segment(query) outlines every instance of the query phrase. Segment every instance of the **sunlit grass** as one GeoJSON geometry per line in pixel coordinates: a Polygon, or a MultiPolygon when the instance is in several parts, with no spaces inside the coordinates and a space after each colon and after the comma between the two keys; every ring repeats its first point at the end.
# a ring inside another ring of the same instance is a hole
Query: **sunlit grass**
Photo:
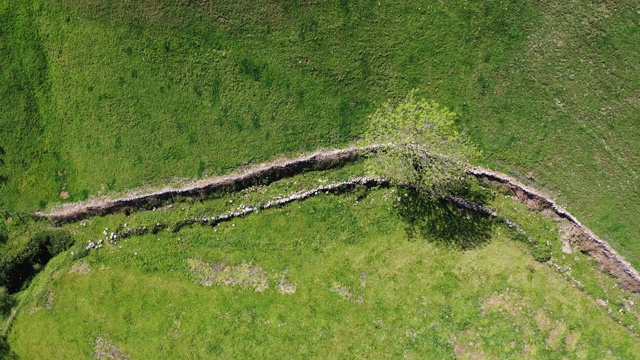
{"type": "MultiPolygon", "coordinates": [[[[422,237],[408,241],[403,224],[392,210],[396,197],[391,189],[381,189],[358,201],[351,195],[323,195],[279,209],[266,211],[213,227],[187,227],[177,233],[162,232],[123,240],[117,245],[104,247],[79,260],[68,255],[57,258],[23,295],[20,313],[9,336],[12,349],[24,357],[91,357],[97,337],[105,338],[130,357],[227,357],[240,354],[250,357],[297,357],[390,356],[445,357],[476,355],[503,357],[587,358],[608,356],[629,357],[640,349],[634,334],[616,322],[632,325],[639,321],[624,306],[626,295],[616,288],[611,278],[601,276],[585,255],[575,254],[567,258],[559,250],[559,235],[535,224],[549,222],[541,218],[526,225],[533,236],[545,236],[554,246],[554,258],[557,264],[582,267],[560,275],[551,265],[535,262],[524,245],[509,238],[501,228],[496,228],[489,243],[465,252],[442,246],[422,237]],[[269,283],[267,288],[216,285],[202,286],[202,273],[192,273],[191,265],[207,263],[230,266],[235,275],[251,266],[269,283]],[[295,294],[285,294],[277,291],[280,280],[295,284],[295,294]],[[577,287],[570,277],[594,279],[586,288],[577,287]],[[596,298],[609,300],[607,308],[597,305],[596,298]]],[[[512,203],[510,216],[526,223],[527,212],[512,203]]],[[[100,229],[77,225],[95,233],[81,235],[89,239],[101,236],[100,229]]],[[[506,199],[494,205],[508,206],[506,199]]]]}
{"type": "Polygon", "coordinates": [[[360,134],[364,118],[386,100],[404,97],[411,88],[459,113],[459,123],[485,152],[484,164],[518,175],[530,176],[537,185],[546,188],[634,263],[640,252],[634,239],[639,238],[636,179],[640,168],[637,139],[639,77],[637,40],[639,35],[635,2],[625,1],[599,6],[583,1],[575,3],[522,3],[508,2],[456,3],[380,2],[362,1],[312,5],[295,2],[244,2],[189,4],[151,1],[107,2],[34,1],[3,2],[0,8],[1,77],[0,145],[6,150],[5,165],[0,167],[2,207],[28,212],[56,203],[148,184],[161,184],[173,177],[197,177],[228,172],[240,165],[323,147],[343,146],[360,134]]]}

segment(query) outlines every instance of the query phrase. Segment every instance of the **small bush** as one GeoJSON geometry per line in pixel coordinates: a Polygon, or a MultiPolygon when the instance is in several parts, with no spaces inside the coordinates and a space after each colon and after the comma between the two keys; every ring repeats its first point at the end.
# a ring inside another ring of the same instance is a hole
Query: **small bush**
{"type": "Polygon", "coordinates": [[[30,242],[37,246],[44,246],[51,257],[55,256],[65,250],[69,248],[74,243],[73,239],[69,233],[65,231],[58,230],[50,231],[45,231],[35,234],[30,242]]]}
{"type": "Polygon", "coordinates": [[[551,258],[551,246],[545,241],[539,241],[535,245],[530,246],[530,250],[535,260],[539,262],[548,262],[551,258]]]}

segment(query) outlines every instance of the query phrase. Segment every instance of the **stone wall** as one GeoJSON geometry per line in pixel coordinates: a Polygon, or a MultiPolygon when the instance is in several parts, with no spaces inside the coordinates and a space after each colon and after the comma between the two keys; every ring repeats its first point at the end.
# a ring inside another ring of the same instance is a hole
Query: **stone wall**
{"type": "MultiPolygon", "coordinates": [[[[235,192],[259,184],[266,184],[307,171],[339,167],[362,158],[367,151],[375,151],[378,145],[367,148],[349,148],[316,152],[312,154],[292,159],[284,159],[252,167],[243,173],[200,180],[190,183],[179,188],[167,188],[152,192],[129,196],[116,199],[104,198],[63,205],[49,214],[36,214],[40,217],[57,222],[73,221],[89,217],[151,208],[159,206],[177,197],[200,197],[222,192],[235,192]]],[[[468,170],[468,174],[505,186],[511,190],[515,198],[524,203],[532,210],[541,211],[566,220],[574,227],[572,241],[579,245],[581,250],[589,254],[598,262],[602,269],[613,275],[624,288],[635,293],[640,293],[640,277],[635,269],[605,241],[601,239],[548,196],[505,174],[487,169],[477,167],[468,170]]],[[[387,181],[362,177],[316,189],[294,194],[287,198],[272,201],[258,208],[249,207],[236,212],[209,219],[190,220],[186,219],[182,226],[197,222],[220,222],[231,218],[248,214],[257,210],[278,206],[313,196],[320,191],[335,191],[359,184],[375,186],[387,181]]]]}

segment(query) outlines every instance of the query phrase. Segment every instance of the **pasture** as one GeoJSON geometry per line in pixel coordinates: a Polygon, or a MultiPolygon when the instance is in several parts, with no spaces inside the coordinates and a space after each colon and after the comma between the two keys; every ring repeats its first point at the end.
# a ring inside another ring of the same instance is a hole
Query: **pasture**
{"type": "MultiPolygon", "coordinates": [[[[498,194],[491,204],[522,224],[529,234],[552,244],[552,263],[536,263],[525,245],[512,239],[509,232],[498,225],[484,232],[483,241],[468,250],[453,249],[434,237],[407,238],[406,225],[397,215],[397,189],[375,189],[364,194],[320,195],[305,201],[213,226],[193,225],[176,232],[161,231],[122,239],[115,245],[110,243],[79,257],[84,242],[55,258],[20,297],[21,305],[8,337],[13,351],[26,358],[100,357],[95,354],[119,354],[133,358],[166,357],[280,357],[284,354],[295,357],[396,356],[453,358],[466,357],[627,358],[637,352],[637,304],[583,254],[561,252],[560,233],[553,222],[498,194]]],[[[68,225],[79,240],[103,237],[104,224],[135,221],[139,213],[128,218],[118,215],[68,225]]],[[[148,212],[165,214],[164,219],[177,219],[208,207],[211,212],[231,199],[220,199],[148,212]]],[[[250,201],[250,193],[234,199],[250,201]]]]}
{"type": "Polygon", "coordinates": [[[312,3],[293,1],[282,2],[178,3],[163,1],[45,1],[3,2],[0,8],[0,48],[4,54],[0,68],[0,145],[5,152],[0,189],[2,208],[27,212],[54,204],[145,185],[159,185],[175,178],[190,178],[230,172],[238,166],[323,147],[343,146],[360,135],[365,118],[385,100],[401,98],[411,89],[456,111],[460,125],[484,151],[483,164],[521,177],[550,192],[638,266],[640,257],[638,221],[638,131],[639,49],[640,31],[636,4],[631,1],[616,2],[528,3],[505,1],[446,3],[351,1],[312,3]]]}

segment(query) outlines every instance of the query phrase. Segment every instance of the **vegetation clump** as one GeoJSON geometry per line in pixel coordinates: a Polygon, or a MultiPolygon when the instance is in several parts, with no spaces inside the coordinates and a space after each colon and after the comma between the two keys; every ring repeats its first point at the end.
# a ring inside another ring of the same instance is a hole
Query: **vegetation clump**
{"type": "Polygon", "coordinates": [[[368,125],[363,139],[364,145],[372,145],[376,147],[374,152],[368,156],[367,168],[372,174],[388,179],[397,184],[412,187],[424,194],[442,198],[461,188],[466,179],[465,171],[471,160],[479,155],[479,151],[469,140],[455,129],[455,114],[434,102],[416,98],[414,89],[398,104],[387,103],[369,117],[368,125]]]}
{"type": "Polygon", "coordinates": [[[463,208],[451,201],[453,197],[459,196],[482,202],[485,200],[482,191],[474,191],[466,171],[473,159],[478,157],[479,151],[466,137],[455,129],[455,114],[434,102],[416,98],[416,90],[412,90],[405,99],[396,104],[388,102],[369,117],[368,127],[363,138],[363,148],[367,151],[366,168],[373,175],[387,179],[398,186],[398,214],[406,223],[409,236],[417,234],[433,239],[440,243],[462,249],[467,249],[485,242],[489,239],[492,222],[488,213],[463,208]]]}
{"type": "Polygon", "coordinates": [[[11,256],[5,256],[0,259],[0,286],[5,287],[11,293],[21,290],[24,285],[52,258],[72,246],[74,242],[73,238],[68,231],[60,230],[46,230],[37,233],[31,237],[25,247],[15,254],[11,256]]]}

